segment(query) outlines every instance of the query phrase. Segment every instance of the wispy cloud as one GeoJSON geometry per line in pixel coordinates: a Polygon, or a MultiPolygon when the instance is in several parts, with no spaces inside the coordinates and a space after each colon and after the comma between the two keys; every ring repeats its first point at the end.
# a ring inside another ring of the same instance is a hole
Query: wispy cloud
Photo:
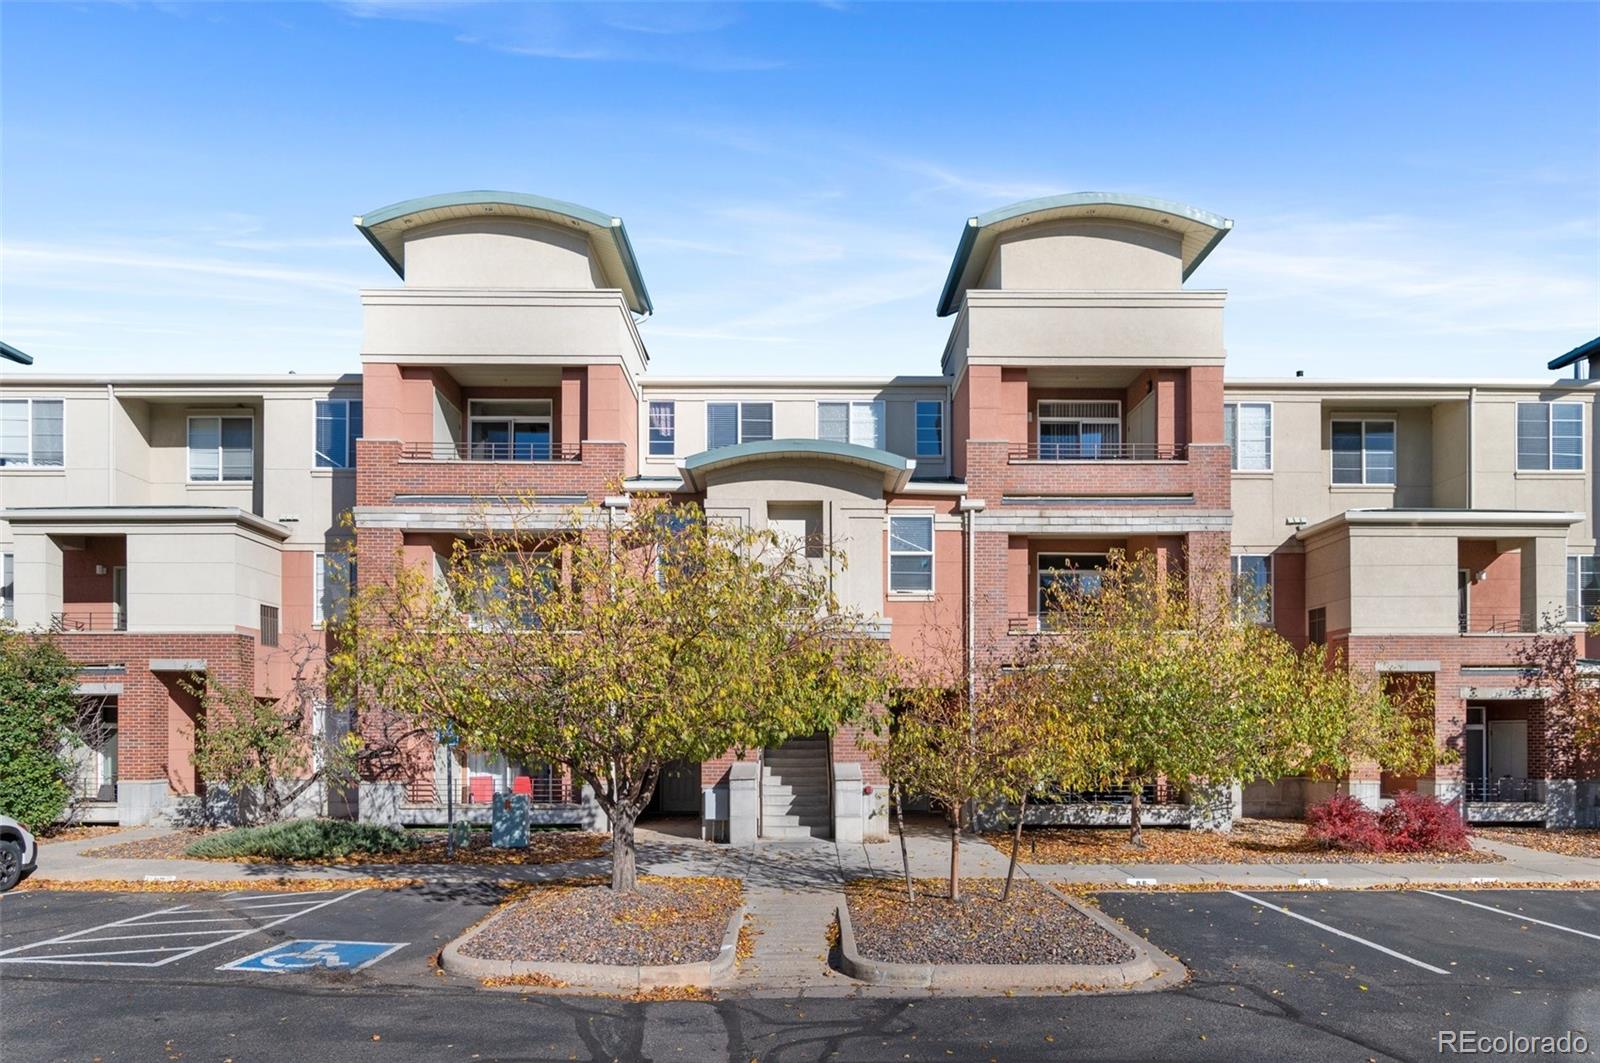
{"type": "Polygon", "coordinates": [[[209,256],[192,256],[150,253],[142,250],[89,246],[7,243],[0,246],[0,260],[10,268],[35,269],[34,280],[41,272],[66,268],[93,267],[232,278],[349,294],[358,289],[362,280],[354,275],[266,263],[242,262],[209,256]]]}
{"type": "Polygon", "coordinates": [[[782,58],[750,52],[732,45],[726,32],[742,21],[741,9],[730,4],[578,4],[440,3],[411,0],[336,0],[333,6],[355,18],[369,20],[392,19],[436,24],[448,30],[456,42],[517,56],[564,61],[663,64],[710,72],[770,71],[786,65],[782,58]]]}
{"type": "Polygon", "coordinates": [[[947,165],[931,160],[897,157],[884,157],[884,164],[915,176],[930,183],[915,190],[916,194],[952,193],[968,201],[988,205],[1028,199],[1074,190],[1063,186],[1060,181],[963,173],[947,165]]]}

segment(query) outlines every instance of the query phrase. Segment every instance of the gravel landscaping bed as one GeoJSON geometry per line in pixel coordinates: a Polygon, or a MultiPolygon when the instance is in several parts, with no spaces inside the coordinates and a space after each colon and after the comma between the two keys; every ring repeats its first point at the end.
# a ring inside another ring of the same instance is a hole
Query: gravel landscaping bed
{"type": "Polygon", "coordinates": [[[1134,953],[1123,942],[1073,908],[1050,889],[1030,880],[1015,881],[1009,901],[999,902],[1003,879],[970,879],[962,882],[963,901],[951,903],[945,879],[918,880],[916,902],[907,901],[904,879],[851,880],[845,890],[857,950],[865,959],[893,963],[985,964],[1120,964],[1134,959],[1134,953]]]}
{"type": "MultiPolygon", "coordinates": [[[[1143,828],[1144,849],[1131,847],[1126,827],[1081,828],[1041,827],[1024,829],[1020,858],[1025,863],[1057,865],[1127,864],[1291,864],[1324,863],[1353,864],[1409,862],[1450,863],[1493,863],[1502,857],[1482,851],[1433,851],[1373,854],[1326,849],[1310,838],[1303,822],[1281,820],[1237,819],[1230,834],[1174,828],[1143,828]]],[[[984,839],[1004,854],[1010,853],[1011,835],[995,832],[984,839]]]]}
{"type": "Polygon", "coordinates": [[[616,894],[597,876],[538,885],[516,900],[461,948],[462,955],[483,959],[654,966],[712,961],[718,957],[731,918],[743,900],[741,882],[733,878],[640,876],[638,894],[616,894]]]}
{"type": "Polygon", "coordinates": [[[1561,855],[1594,859],[1600,859],[1600,830],[1586,829],[1547,830],[1542,827],[1475,827],[1472,831],[1473,835],[1489,840],[1507,843],[1561,855]]]}
{"type": "Polygon", "coordinates": [[[78,841],[117,833],[127,828],[116,825],[81,825],[57,826],[36,833],[36,840],[42,844],[78,841]]]}
{"type": "MultiPolygon", "coordinates": [[[[238,863],[267,863],[293,865],[376,865],[447,864],[445,834],[443,830],[420,830],[409,832],[419,843],[411,849],[390,853],[353,853],[339,858],[292,860],[246,856],[208,857],[188,853],[188,846],[215,831],[183,830],[148,840],[125,842],[84,850],[83,856],[117,859],[214,859],[238,863]]],[[[535,866],[602,857],[609,850],[609,835],[573,830],[543,830],[531,832],[527,849],[495,849],[490,846],[487,832],[474,832],[466,848],[457,849],[454,863],[469,866],[535,866]]]]}

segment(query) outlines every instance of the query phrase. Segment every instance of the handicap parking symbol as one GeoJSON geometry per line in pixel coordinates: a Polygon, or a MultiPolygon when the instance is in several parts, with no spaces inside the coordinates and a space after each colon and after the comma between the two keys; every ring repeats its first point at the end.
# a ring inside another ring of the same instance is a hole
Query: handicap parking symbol
{"type": "Polygon", "coordinates": [[[225,964],[217,969],[277,973],[304,972],[317,969],[359,971],[403,947],[405,943],[329,940],[295,940],[281,943],[225,964]]]}

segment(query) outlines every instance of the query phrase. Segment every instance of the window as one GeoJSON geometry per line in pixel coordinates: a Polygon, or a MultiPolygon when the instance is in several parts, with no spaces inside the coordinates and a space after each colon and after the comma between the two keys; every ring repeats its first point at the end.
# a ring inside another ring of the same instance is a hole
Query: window
{"type": "Polygon", "coordinates": [[[1307,631],[1309,641],[1314,644],[1325,644],[1327,632],[1326,623],[1326,610],[1322,606],[1308,611],[1307,616],[1307,631]]]}
{"type": "Polygon", "coordinates": [[[1556,471],[1579,470],[1583,469],[1583,427],[1582,404],[1574,402],[1525,402],[1517,404],[1517,469],[1523,471],[1556,471]]]}
{"type": "Polygon", "coordinates": [[[469,459],[474,460],[501,461],[547,461],[552,459],[552,401],[547,399],[537,400],[469,400],[469,459]]]}
{"type": "Polygon", "coordinates": [[[1590,556],[1568,556],[1567,561],[1567,595],[1566,618],[1568,622],[1590,624],[1600,619],[1600,557],[1590,556]]]}
{"type": "Polygon", "coordinates": [[[9,399],[0,402],[0,466],[58,467],[64,465],[63,428],[63,401],[58,399],[9,399]]]}
{"type": "Polygon", "coordinates": [[[259,620],[260,644],[265,647],[279,647],[279,607],[262,604],[259,608],[260,616],[259,620]]]}
{"type": "MultiPolygon", "coordinates": [[[[1457,603],[1458,607],[1458,631],[1463,634],[1469,632],[1471,572],[1466,569],[1458,569],[1457,603]]],[[[1571,580],[1570,563],[1572,559],[1569,559],[1569,602],[1568,611],[1571,612],[1571,580]]]]}
{"type": "Polygon", "coordinates": [[[649,405],[648,444],[648,453],[652,456],[672,456],[675,452],[675,403],[670,401],[651,401],[649,405]]]}
{"type": "Polygon", "coordinates": [[[891,593],[927,593],[933,591],[933,517],[929,515],[917,516],[890,516],[890,537],[889,550],[890,566],[889,586],[891,593]]]}
{"type": "Polygon", "coordinates": [[[14,556],[14,554],[0,554],[0,619],[15,620],[14,556]]]}
{"type": "Polygon", "coordinates": [[[362,436],[362,402],[354,400],[318,400],[315,405],[315,466],[321,468],[351,468],[355,466],[356,440],[362,436]]]}
{"type": "Polygon", "coordinates": [[[197,416],[188,418],[188,453],[189,479],[193,482],[250,482],[253,478],[253,418],[248,416],[197,416]]]}
{"type": "Polygon", "coordinates": [[[1396,481],[1396,429],[1394,420],[1334,420],[1331,424],[1332,456],[1332,483],[1339,484],[1393,485],[1396,481]]]}
{"type": "Polygon", "coordinates": [[[746,402],[742,403],[707,403],[707,450],[749,442],[771,440],[773,407],[771,403],[746,402]]]}
{"type": "Polygon", "coordinates": [[[556,557],[548,552],[536,552],[522,556],[477,554],[472,572],[474,586],[468,588],[463,608],[471,626],[484,629],[528,630],[537,626],[539,619],[534,606],[559,584],[556,557]],[[508,608],[493,603],[510,603],[508,608]]]}
{"type": "Polygon", "coordinates": [[[1243,606],[1245,618],[1259,624],[1272,624],[1272,599],[1271,558],[1267,555],[1236,555],[1231,558],[1235,605],[1243,606]]]}
{"type": "Polygon", "coordinates": [[[1037,421],[1039,459],[1046,460],[1111,458],[1119,456],[1121,439],[1121,404],[1117,401],[1039,401],[1037,421]]]}
{"type": "Polygon", "coordinates": [[[943,456],[943,402],[936,400],[918,401],[915,406],[916,457],[938,458],[943,456]]]}
{"type": "Polygon", "coordinates": [[[879,401],[858,401],[854,402],[817,402],[818,421],[817,439],[848,443],[881,449],[884,445],[884,404],[879,401]]]}
{"type": "Polygon", "coordinates": [[[1102,586],[1102,571],[1107,561],[1106,555],[1041,554],[1036,559],[1036,608],[1041,620],[1041,627],[1048,628],[1048,614],[1058,611],[1065,596],[1096,595],[1102,586]]]}
{"type": "Polygon", "coordinates": [[[1232,451],[1232,469],[1243,471],[1266,471],[1272,468],[1272,407],[1270,403],[1224,403],[1224,439],[1232,451]]]}
{"type": "Polygon", "coordinates": [[[331,553],[318,552],[314,555],[313,624],[318,627],[322,626],[329,617],[337,618],[340,614],[344,603],[355,586],[356,574],[356,563],[353,555],[345,552],[331,553]]]}

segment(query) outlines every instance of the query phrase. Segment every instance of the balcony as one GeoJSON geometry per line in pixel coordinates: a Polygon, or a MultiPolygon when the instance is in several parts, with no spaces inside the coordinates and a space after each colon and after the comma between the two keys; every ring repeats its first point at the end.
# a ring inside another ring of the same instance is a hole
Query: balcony
{"type": "Polygon", "coordinates": [[[1011,445],[1007,453],[1008,464],[1035,463],[1118,462],[1180,462],[1188,459],[1188,444],[1126,443],[1070,443],[1045,441],[1033,443],[1011,445]]]}
{"type": "Polygon", "coordinates": [[[126,610],[119,606],[77,606],[67,603],[62,612],[50,614],[50,630],[56,633],[98,632],[121,632],[127,630],[126,610]]]}
{"type": "Polygon", "coordinates": [[[450,442],[401,444],[400,457],[403,461],[466,462],[515,462],[520,463],[579,462],[583,460],[582,445],[577,443],[523,442],[450,442]]]}

